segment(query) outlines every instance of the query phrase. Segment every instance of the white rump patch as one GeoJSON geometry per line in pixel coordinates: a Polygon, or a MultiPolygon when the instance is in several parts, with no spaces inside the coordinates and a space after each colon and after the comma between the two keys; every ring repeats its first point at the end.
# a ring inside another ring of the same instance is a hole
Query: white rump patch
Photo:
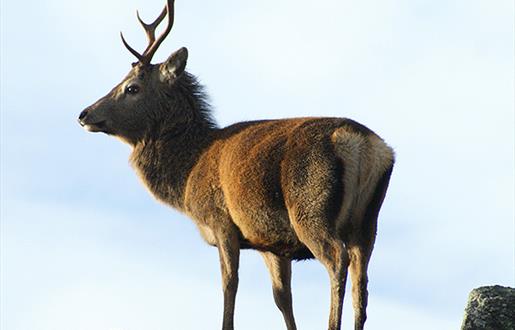
{"type": "Polygon", "coordinates": [[[338,219],[338,228],[351,216],[358,221],[364,214],[365,210],[373,195],[378,181],[393,163],[394,159],[394,152],[381,138],[374,134],[364,135],[350,131],[343,127],[334,131],[331,138],[335,146],[337,156],[342,160],[344,168],[343,175],[344,193],[342,206],[338,219]]]}

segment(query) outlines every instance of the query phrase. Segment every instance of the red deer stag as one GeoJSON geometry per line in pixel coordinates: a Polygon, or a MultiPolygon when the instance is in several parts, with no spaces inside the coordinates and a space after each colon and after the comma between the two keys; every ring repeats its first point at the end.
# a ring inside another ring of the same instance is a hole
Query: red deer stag
{"type": "Polygon", "coordinates": [[[120,84],[80,114],[79,123],[88,131],[106,133],[117,137],[132,146],[131,163],[147,188],[157,199],[189,215],[197,225],[201,235],[207,243],[218,248],[220,258],[224,297],[223,330],[233,329],[233,317],[238,280],[239,249],[255,249],[261,253],[271,276],[274,299],[283,316],[288,330],[296,329],[293,313],[290,282],[292,260],[317,258],[329,272],[331,288],[329,330],[340,329],[343,301],[348,267],[351,274],[355,329],[363,329],[366,317],[367,295],[367,269],[375,239],[378,214],[386,192],[394,161],[393,151],[379,136],[361,124],[346,118],[302,118],[241,122],[225,128],[218,128],[211,117],[210,108],[203,90],[194,76],[185,71],[188,53],[186,48],[180,48],[163,63],[151,64],[152,57],[171,29],[174,21],[174,0],[168,0],[165,8],[154,22],[147,24],[138,17],[150,42],[142,54],[133,49],[121,35],[123,44],[138,60],[120,84]],[[166,28],[156,39],[155,28],[167,16],[169,21],[166,28]]]}

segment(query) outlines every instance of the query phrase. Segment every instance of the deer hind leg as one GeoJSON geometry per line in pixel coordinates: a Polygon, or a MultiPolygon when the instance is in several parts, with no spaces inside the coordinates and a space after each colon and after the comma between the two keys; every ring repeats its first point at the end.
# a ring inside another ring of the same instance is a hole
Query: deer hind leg
{"type": "Polygon", "coordinates": [[[282,313],[288,330],[296,330],[296,326],[293,313],[291,287],[291,260],[283,257],[280,257],[269,252],[262,252],[261,254],[267,267],[269,270],[272,282],[273,294],[276,305],[282,313]]]}
{"type": "Polygon", "coordinates": [[[368,293],[367,289],[368,279],[367,271],[369,262],[372,252],[374,246],[377,228],[377,220],[386,192],[392,170],[391,166],[379,181],[365,211],[360,228],[353,235],[353,239],[349,242],[348,249],[350,257],[350,268],[352,284],[353,305],[355,317],[355,330],[362,330],[367,317],[366,314],[366,309],[368,301],[368,293]]]}
{"type": "Polygon", "coordinates": [[[216,238],[218,247],[221,267],[223,292],[224,296],[223,330],[234,330],[234,317],[235,301],[238,284],[239,251],[239,243],[237,235],[234,231],[229,231],[222,234],[218,234],[216,238]]]}
{"type": "Polygon", "coordinates": [[[347,269],[349,265],[349,256],[342,240],[331,232],[327,226],[327,219],[312,218],[310,219],[295,219],[292,224],[300,240],[306,245],[316,258],[324,265],[328,272],[331,286],[331,303],[328,330],[339,330],[341,326],[342,309],[347,275],[347,269]]]}
{"type": "Polygon", "coordinates": [[[367,288],[368,280],[367,271],[370,254],[365,248],[359,247],[353,247],[349,249],[350,259],[350,269],[352,284],[352,293],[355,324],[355,330],[362,330],[366,319],[366,309],[368,301],[368,292],[367,288]]]}

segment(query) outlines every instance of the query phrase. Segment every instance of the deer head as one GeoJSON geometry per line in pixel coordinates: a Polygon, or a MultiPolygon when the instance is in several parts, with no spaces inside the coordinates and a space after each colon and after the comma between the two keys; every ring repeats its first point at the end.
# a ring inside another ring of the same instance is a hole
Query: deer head
{"type": "Polygon", "coordinates": [[[139,61],[132,63],[132,68],[125,78],[106,95],[80,113],[78,120],[81,126],[92,132],[101,132],[116,136],[129,143],[134,144],[141,140],[154,126],[168,117],[173,116],[173,109],[162,105],[162,100],[172,98],[178,81],[184,73],[188,55],[187,49],[183,47],[172,54],[165,62],[153,65],[151,61],[153,56],[172,28],[174,19],[174,0],[168,0],[167,4],[157,19],[150,24],[145,24],[137,12],[137,17],[144,29],[148,39],[148,45],[142,55],[133,49],[126,41],[121,33],[121,38],[124,45],[139,61]],[[155,38],[155,29],[163,20],[168,15],[168,25],[159,37],[155,38]]]}

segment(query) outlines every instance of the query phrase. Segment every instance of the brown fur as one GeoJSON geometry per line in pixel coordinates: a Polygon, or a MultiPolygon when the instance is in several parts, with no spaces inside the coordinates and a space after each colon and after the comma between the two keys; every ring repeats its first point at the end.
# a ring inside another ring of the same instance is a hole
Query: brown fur
{"type": "Polygon", "coordinates": [[[352,277],[356,329],[362,329],[366,318],[367,290],[367,269],[376,234],[378,214],[386,192],[394,161],[393,151],[373,132],[361,124],[342,118],[301,118],[237,123],[225,128],[217,128],[211,118],[205,95],[193,76],[183,71],[186,64],[187,52],[183,47],[162,64],[137,63],[125,79],[107,95],[82,112],[79,118],[81,125],[92,131],[99,131],[116,136],[133,146],[131,163],[150,192],[159,200],[187,214],[193,219],[206,242],[219,248],[224,294],[223,330],[233,330],[234,303],[238,282],[239,249],[248,248],[260,251],[271,274],[275,302],[282,312],[288,329],[296,329],[292,308],[290,283],[292,259],[316,258],[326,267],[331,279],[331,305],[329,329],[340,329],[342,304],[348,268],[352,277]]]}

